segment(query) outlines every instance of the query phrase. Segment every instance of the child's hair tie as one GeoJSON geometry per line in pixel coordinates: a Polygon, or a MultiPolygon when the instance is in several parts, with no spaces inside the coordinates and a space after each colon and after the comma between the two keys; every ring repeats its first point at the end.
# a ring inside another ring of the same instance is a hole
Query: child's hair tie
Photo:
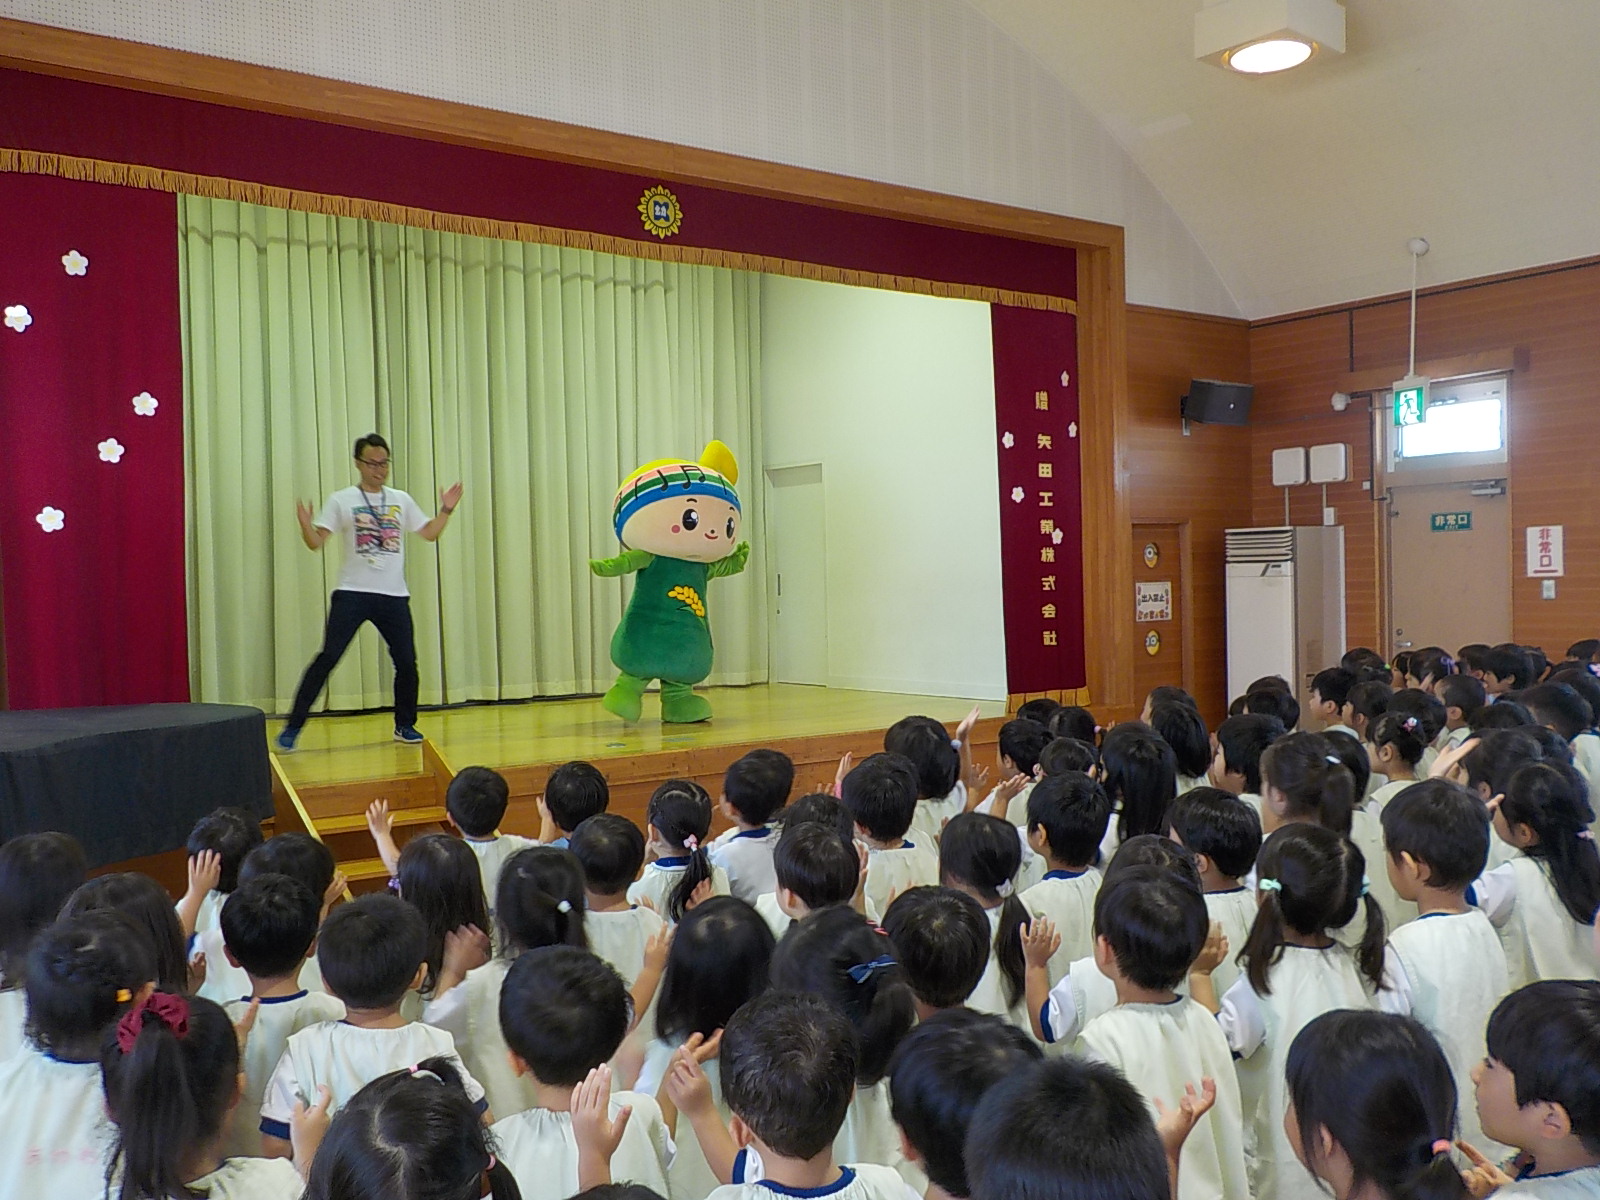
{"type": "Polygon", "coordinates": [[[1450,1153],[1453,1147],[1450,1139],[1438,1139],[1432,1143],[1431,1151],[1433,1156],[1445,1155],[1450,1153]]]}
{"type": "Polygon", "coordinates": [[[418,1064],[414,1064],[406,1070],[410,1076],[416,1077],[426,1078],[443,1085],[444,1080],[432,1070],[423,1068],[418,1064]]]}
{"type": "Polygon", "coordinates": [[[1276,892],[1281,893],[1282,889],[1281,882],[1273,878],[1263,878],[1258,880],[1258,889],[1265,892],[1276,892]]]}
{"type": "Polygon", "coordinates": [[[695,835],[690,834],[684,838],[683,844],[684,848],[693,853],[697,851],[699,847],[699,840],[695,835]]]}
{"type": "Polygon", "coordinates": [[[558,912],[564,914],[570,914],[573,908],[572,904],[567,899],[561,899],[556,906],[558,912]]]}
{"type": "Polygon", "coordinates": [[[1329,754],[1324,757],[1326,762],[1332,765],[1342,765],[1342,760],[1337,755],[1329,754]]]}
{"type": "Polygon", "coordinates": [[[847,973],[853,982],[859,985],[865,983],[874,972],[891,968],[898,964],[892,957],[886,955],[871,961],[848,968],[847,973]]]}
{"type": "Polygon", "coordinates": [[[122,1004],[132,1001],[133,996],[132,990],[125,988],[119,988],[115,994],[115,1003],[122,1004]]]}
{"type": "Polygon", "coordinates": [[[1364,875],[1362,879],[1359,896],[1364,897],[1369,894],[1370,884],[1368,877],[1364,875]]]}
{"type": "Polygon", "coordinates": [[[1581,829],[1577,831],[1577,838],[1592,842],[1595,840],[1593,832],[1589,829],[1581,829]]]}
{"type": "Polygon", "coordinates": [[[997,895],[1003,899],[1008,898],[1012,895],[1014,888],[1012,881],[1008,879],[1003,881],[995,887],[995,891],[997,895]]]}
{"type": "Polygon", "coordinates": [[[1408,732],[1414,732],[1418,725],[1418,719],[1414,716],[1407,716],[1401,720],[1401,727],[1408,732]]]}
{"type": "Polygon", "coordinates": [[[132,1053],[139,1035],[146,1024],[145,1014],[150,1013],[178,1039],[183,1039],[188,1031],[189,1005],[183,997],[163,992],[154,992],[123,1015],[116,1025],[116,1039],[119,1050],[124,1054],[132,1053]]]}

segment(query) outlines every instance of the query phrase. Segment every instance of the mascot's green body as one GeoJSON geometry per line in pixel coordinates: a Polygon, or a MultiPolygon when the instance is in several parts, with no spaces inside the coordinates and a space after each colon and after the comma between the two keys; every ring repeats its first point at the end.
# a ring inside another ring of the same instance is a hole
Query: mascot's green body
{"type": "Polygon", "coordinates": [[[708,579],[737,574],[746,567],[750,546],[737,540],[742,509],[736,492],[737,465],[729,448],[713,440],[697,462],[673,459],[648,463],[625,478],[614,500],[613,525],[625,551],[615,558],[590,560],[594,574],[610,578],[637,571],[633,595],[611,642],[611,657],[621,674],[601,702],[608,711],[629,722],[640,719],[644,691],[652,680],[660,680],[664,723],[692,723],[711,717],[710,703],[692,688],[710,674],[714,655],[705,602],[708,579]]]}

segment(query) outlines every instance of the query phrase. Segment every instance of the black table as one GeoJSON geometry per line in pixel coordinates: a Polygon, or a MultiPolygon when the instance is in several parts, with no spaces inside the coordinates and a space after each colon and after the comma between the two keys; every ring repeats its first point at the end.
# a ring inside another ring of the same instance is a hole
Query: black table
{"type": "Polygon", "coordinates": [[[195,820],[222,805],[238,806],[261,820],[273,814],[265,714],[255,707],[211,704],[157,704],[153,705],[0,712],[0,842],[22,833],[52,830],[69,833],[81,842],[92,867],[129,859],[183,847],[195,820]]]}

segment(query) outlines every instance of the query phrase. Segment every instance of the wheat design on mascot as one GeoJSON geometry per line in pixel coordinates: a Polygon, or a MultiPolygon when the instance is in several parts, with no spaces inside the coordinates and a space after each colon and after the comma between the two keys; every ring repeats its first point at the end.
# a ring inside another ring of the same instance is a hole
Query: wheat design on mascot
{"type": "Polygon", "coordinates": [[[640,719],[643,693],[653,680],[660,680],[663,723],[694,723],[712,717],[710,701],[692,690],[711,673],[714,649],[707,618],[708,580],[743,572],[750,554],[749,543],[737,541],[742,513],[736,489],[739,468],[729,447],[712,440],[697,461],[667,459],[644,464],[624,479],[613,501],[613,528],[624,549],[618,557],[590,560],[591,571],[605,578],[637,573],[633,594],[611,641],[611,659],[621,674],[602,699],[603,708],[628,722],[640,719]]]}

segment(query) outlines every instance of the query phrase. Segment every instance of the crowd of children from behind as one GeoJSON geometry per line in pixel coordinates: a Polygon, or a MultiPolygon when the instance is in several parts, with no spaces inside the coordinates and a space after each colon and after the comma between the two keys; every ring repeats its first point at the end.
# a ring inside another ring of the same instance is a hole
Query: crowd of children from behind
{"type": "Polygon", "coordinates": [[[1313,678],[1304,709],[1281,678],[1257,680],[1214,731],[1181,688],[1156,688],[1139,719],[1101,730],[1087,710],[1033,701],[999,730],[996,785],[970,752],[975,713],[954,730],[920,715],[891,727],[882,753],[842,765],[832,790],[793,798],[795,768],[781,752],[757,749],[730,765],[715,798],[695,780],[668,780],[649,797],[643,828],[611,811],[604,774],[583,762],[553,771],[540,802],[540,837],[501,834],[509,789],[492,769],[466,768],[448,788],[452,830],[398,842],[385,804],[367,814],[393,890],[349,900],[328,848],[305,834],[267,838],[243,813],[222,809],[196,824],[182,900],[133,872],[90,879],[81,849],[63,833],[29,834],[0,846],[0,1195],[231,1200],[516,1200],[779,1200],[786,1195],[861,1200],[1072,1200],[1076,1197],[1290,1200],[1480,1196],[1600,1197],[1600,857],[1594,848],[1600,776],[1600,643],[1579,643],[1561,664],[1517,646],[1418,650],[1392,666],[1361,650],[1313,678]]]}

